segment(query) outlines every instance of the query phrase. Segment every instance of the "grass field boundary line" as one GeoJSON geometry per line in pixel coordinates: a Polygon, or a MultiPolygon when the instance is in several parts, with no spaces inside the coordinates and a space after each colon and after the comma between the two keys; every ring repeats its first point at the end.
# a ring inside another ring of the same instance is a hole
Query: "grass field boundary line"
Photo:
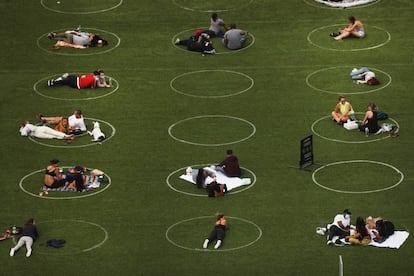
{"type": "MultiPolygon", "coordinates": [[[[180,168],[172,172],[167,176],[166,181],[168,187],[176,192],[187,195],[199,197],[206,197],[209,195],[205,194],[204,195],[182,191],[176,188],[171,184],[170,179],[173,175],[180,171],[185,171],[186,168],[191,167],[204,167],[209,166],[214,163],[208,163],[206,164],[196,164],[180,168]]],[[[257,180],[257,177],[255,173],[251,170],[241,166],[240,168],[248,172],[252,175],[253,179],[252,183],[243,187],[242,189],[239,189],[233,192],[230,191],[226,196],[237,194],[245,191],[249,189],[255,185],[257,180]]]]}
{"type": "Polygon", "coordinates": [[[118,7],[123,4],[123,0],[120,0],[119,3],[112,7],[105,9],[98,10],[94,11],[84,12],[80,11],[70,12],[62,11],[55,9],[53,9],[49,7],[44,4],[44,0],[40,0],[40,4],[47,10],[52,11],[57,13],[66,14],[77,14],[81,15],[90,14],[100,13],[112,10],[118,7]]]}
{"type": "Polygon", "coordinates": [[[324,189],[335,192],[339,193],[350,194],[364,194],[380,192],[389,190],[394,188],[401,184],[404,180],[404,175],[399,169],[394,166],[384,162],[375,161],[371,160],[348,160],[346,161],[340,161],[329,163],[318,168],[312,173],[312,181],[318,186],[324,189]],[[388,167],[392,169],[397,172],[400,176],[400,179],[396,183],[391,186],[385,188],[373,190],[357,191],[350,191],[334,189],[323,185],[319,183],[316,179],[315,175],[321,170],[331,166],[346,164],[348,163],[371,163],[380,165],[388,167]]]}
{"type": "MultiPolygon", "coordinates": [[[[90,192],[92,193],[85,192],[85,194],[78,196],[59,197],[41,196],[37,194],[32,193],[24,188],[23,185],[24,180],[31,176],[36,174],[39,173],[44,173],[45,169],[41,169],[34,171],[22,177],[19,182],[19,186],[22,191],[27,194],[31,196],[43,199],[56,200],[67,200],[84,198],[97,195],[108,189],[111,185],[112,184],[111,179],[109,175],[105,173],[105,176],[108,180],[108,184],[105,185],[105,187],[95,192],[90,192]]],[[[71,166],[60,166],[60,168],[68,168],[71,166]]],[[[94,169],[92,168],[86,168],[90,171],[94,169]]],[[[65,193],[71,193],[69,192],[62,192],[65,193]]],[[[40,183],[42,181],[39,181],[39,185],[40,183]]]]}
{"type": "Polygon", "coordinates": [[[180,248],[193,251],[206,252],[226,252],[233,251],[245,248],[252,245],[262,238],[263,232],[260,226],[259,226],[255,223],[249,220],[237,217],[230,216],[226,216],[226,218],[231,220],[232,219],[237,220],[253,225],[258,231],[258,235],[256,239],[244,245],[232,248],[229,248],[225,249],[221,248],[218,250],[205,249],[197,248],[191,248],[183,246],[173,241],[168,235],[171,230],[172,229],[176,226],[182,223],[188,222],[194,220],[201,219],[205,219],[209,218],[214,219],[214,216],[199,216],[201,217],[196,217],[182,220],[175,223],[168,227],[165,233],[165,236],[168,242],[180,248]]]}

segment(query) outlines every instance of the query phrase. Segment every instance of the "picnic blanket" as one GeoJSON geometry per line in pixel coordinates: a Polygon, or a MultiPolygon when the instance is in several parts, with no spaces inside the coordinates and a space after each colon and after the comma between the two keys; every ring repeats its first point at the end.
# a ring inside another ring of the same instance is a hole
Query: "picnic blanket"
{"type": "Polygon", "coordinates": [[[385,247],[397,249],[405,242],[409,235],[409,232],[405,231],[395,231],[393,235],[389,236],[384,242],[380,243],[378,243],[372,240],[370,244],[368,245],[379,247],[385,247]]]}
{"type": "MultiPolygon", "coordinates": [[[[229,177],[220,171],[215,170],[209,167],[208,167],[203,168],[203,169],[213,173],[216,175],[217,181],[218,183],[222,184],[226,184],[227,188],[227,192],[238,187],[251,184],[251,179],[249,178],[229,177]]],[[[191,183],[196,184],[193,180],[192,175],[190,174],[184,174],[180,176],[180,178],[191,183]]],[[[210,182],[208,178],[206,183],[211,182],[212,178],[210,182]]]]}

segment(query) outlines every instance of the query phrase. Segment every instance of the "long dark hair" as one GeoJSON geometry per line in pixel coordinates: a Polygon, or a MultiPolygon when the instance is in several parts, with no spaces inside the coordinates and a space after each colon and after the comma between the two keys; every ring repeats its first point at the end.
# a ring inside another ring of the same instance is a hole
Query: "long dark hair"
{"type": "Polygon", "coordinates": [[[198,173],[196,179],[196,184],[197,188],[203,188],[203,186],[206,176],[204,174],[204,169],[200,168],[198,171],[198,173]]]}
{"type": "Polygon", "coordinates": [[[354,16],[349,16],[348,18],[351,23],[354,24],[356,19],[355,18],[354,16]]]}
{"type": "Polygon", "coordinates": [[[356,222],[356,229],[359,234],[363,237],[367,235],[367,232],[365,226],[366,225],[364,219],[361,217],[357,217],[356,222]]]}
{"type": "Polygon", "coordinates": [[[28,219],[24,226],[34,225],[32,224],[34,224],[34,220],[35,219],[32,218],[28,219]]]}

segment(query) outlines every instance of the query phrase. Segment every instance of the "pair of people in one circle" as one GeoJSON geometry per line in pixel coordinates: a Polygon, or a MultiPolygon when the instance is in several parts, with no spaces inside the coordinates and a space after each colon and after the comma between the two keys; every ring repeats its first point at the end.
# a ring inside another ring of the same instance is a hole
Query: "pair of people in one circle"
{"type": "MultiPolygon", "coordinates": [[[[338,102],[335,107],[335,108],[331,113],[333,121],[339,124],[343,124],[349,121],[357,121],[353,108],[350,102],[348,102],[344,96],[339,96],[338,102]]],[[[377,109],[375,103],[370,102],[367,107],[368,110],[366,112],[364,118],[359,126],[359,130],[365,132],[366,136],[369,133],[377,133],[380,129],[380,125],[379,127],[378,122],[377,109]]]]}
{"type": "Polygon", "coordinates": [[[210,26],[208,30],[203,30],[199,29],[194,32],[188,39],[182,40],[178,38],[175,42],[176,45],[187,46],[187,50],[193,51],[200,52],[204,54],[215,54],[216,52],[214,48],[212,43],[211,38],[218,37],[222,38],[222,41],[226,48],[233,50],[241,49],[244,45],[246,41],[248,36],[248,32],[244,30],[237,28],[236,24],[231,24],[228,28],[222,19],[218,17],[217,13],[212,13],[210,20],[210,26]]]}

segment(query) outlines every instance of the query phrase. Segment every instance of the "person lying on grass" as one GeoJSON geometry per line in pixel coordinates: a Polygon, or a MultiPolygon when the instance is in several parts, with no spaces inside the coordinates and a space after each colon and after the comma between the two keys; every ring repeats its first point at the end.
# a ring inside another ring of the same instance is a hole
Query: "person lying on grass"
{"type": "Polygon", "coordinates": [[[86,32],[82,32],[79,30],[69,30],[62,33],[58,33],[52,32],[47,35],[48,38],[57,42],[53,45],[53,49],[58,49],[61,47],[69,47],[79,49],[84,49],[90,47],[102,47],[108,45],[107,41],[103,39],[97,34],[90,33],[86,32]]]}

